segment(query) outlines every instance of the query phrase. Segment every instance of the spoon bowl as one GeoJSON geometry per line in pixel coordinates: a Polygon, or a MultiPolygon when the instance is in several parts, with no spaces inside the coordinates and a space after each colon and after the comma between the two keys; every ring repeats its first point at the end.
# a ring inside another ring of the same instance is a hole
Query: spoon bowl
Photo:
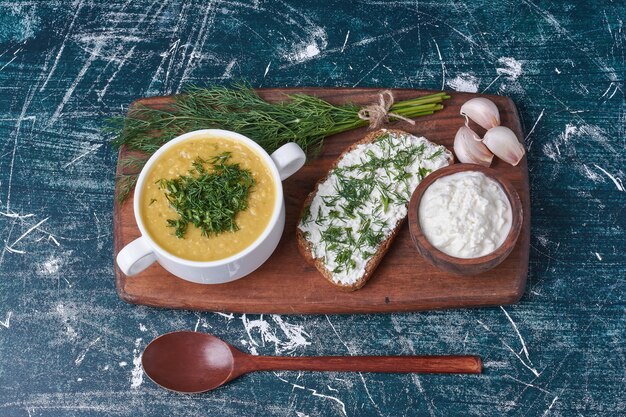
{"type": "Polygon", "coordinates": [[[145,372],[152,381],[166,389],[183,393],[199,393],[215,389],[244,374],[255,371],[280,370],[368,372],[417,373],[459,373],[476,374],[482,372],[482,363],[479,357],[470,355],[460,356],[340,356],[294,357],[255,356],[244,353],[218,338],[209,334],[189,331],[179,331],[162,335],[153,340],[145,349],[142,356],[142,365],[145,372]]]}
{"type": "Polygon", "coordinates": [[[187,331],[182,331],[165,334],[154,339],[146,348],[142,356],[142,365],[146,374],[157,384],[173,391],[189,393],[198,393],[214,389],[235,378],[233,374],[235,360],[233,354],[233,348],[225,342],[218,338],[209,334],[187,331]]]}

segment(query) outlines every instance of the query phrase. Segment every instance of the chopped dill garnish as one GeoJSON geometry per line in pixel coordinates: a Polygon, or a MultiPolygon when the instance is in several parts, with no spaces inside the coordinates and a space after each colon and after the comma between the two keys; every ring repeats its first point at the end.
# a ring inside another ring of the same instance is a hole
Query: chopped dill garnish
{"type": "Polygon", "coordinates": [[[332,219],[339,219],[341,215],[341,212],[337,210],[330,210],[329,213],[329,218],[332,219]]]}
{"type": "Polygon", "coordinates": [[[301,221],[303,225],[304,225],[308,224],[311,220],[312,218],[311,216],[310,205],[307,205],[304,209],[301,221]]]}
{"type": "Polygon", "coordinates": [[[228,151],[212,158],[208,162],[198,158],[192,164],[192,168],[187,175],[183,175],[172,179],[162,179],[158,182],[172,208],[176,211],[179,217],[175,219],[167,219],[167,226],[175,229],[175,233],[178,238],[184,238],[190,223],[200,229],[203,236],[209,237],[228,231],[233,232],[239,229],[235,220],[237,214],[248,207],[248,199],[250,191],[255,186],[255,181],[250,171],[240,168],[239,164],[231,164],[227,162],[231,155],[228,151]],[[207,169],[207,164],[211,165],[212,170],[207,169]]]}
{"type": "Polygon", "coordinates": [[[441,146],[438,150],[428,157],[426,158],[429,160],[431,160],[441,155],[444,151],[444,150],[441,146]]]}
{"type": "Polygon", "coordinates": [[[330,207],[334,207],[335,206],[337,201],[342,197],[338,195],[334,196],[328,196],[322,197],[323,202],[328,206],[330,207]]]}
{"type": "Polygon", "coordinates": [[[388,207],[390,200],[388,196],[384,193],[380,193],[382,194],[381,196],[383,208],[383,212],[386,213],[388,209],[388,207]]]}
{"type": "Polygon", "coordinates": [[[342,242],[341,238],[343,234],[343,230],[339,227],[332,226],[325,230],[321,233],[321,237],[322,241],[329,243],[333,243],[342,242]]]}
{"type": "Polygon", "coordinates": [[[351,218],[356,218],[355,210],[363,206],[363,205],[370,197],[375,184],[375,179],[366,177],[364,178],[351,178],[341,175],[337,175],[338,181],[338,193],[347,203],[342,207],[346,215],[351,218]]]}
{"type": "Polygon", "coordinates": [[[356,267],[356,263],[351,257],[353,252],[349,249],[344,249],[338,252],[337,256],[335,257],[335,261],[339,264],[333,271],[334,273],[338,273],[344,270],[344,267],[347,271],[356,267]]]}
{"type": "Polygon", "coordinates": [[[423,179],[433,170],[422,167],[420,167],[418,173],[421,181],[423,179]]]}
{"type": "Polygon", "coordinates": [[[322,211],[322,206],[318,207],[318,211],[317,216],[315,222],[320,227],[325,220],[327,218],[323,216],[322,211]]]}

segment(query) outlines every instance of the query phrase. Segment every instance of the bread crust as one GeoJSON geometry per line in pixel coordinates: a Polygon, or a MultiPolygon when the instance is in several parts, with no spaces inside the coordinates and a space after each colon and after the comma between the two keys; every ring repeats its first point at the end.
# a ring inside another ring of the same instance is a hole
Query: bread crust
{"type": "MultiPolygon", "coordinates": [[[[403,224],[405,223],[407,216],[398,221],[391,233],[380,245],[375,255],[370,259],[366,265],[364,274],[355,282],[349,285],[342,284],[333,280],[331,271],[326,268],[321,258],[313,258],[310,244],[306,239],[303,233],[297,225],[296,230],[296,238],[299,252],[310,265],[315,266],[322,275],[333,285],[346,292],[351,292],[359,289],[364,286],[373,274],[387,252],[403,224]]],[[[406,135],[412,135],[405,131],[390,129],[381,129],[370,133],[360,140],[354,143],[340,154],[331,167],[326,175],[318,180],[314,188],[308,195],[303,204],[300,214],[299,219],[303,217],[305,210],[311,203],[317,192],[319,187],[336,167],[344,155],[350,152],[360,145],[373,142],[380,136],[384,134],[391,133],[406,135]]],[[[449,164],[453,164],[453,158],[450,158],[449,164]]]]}

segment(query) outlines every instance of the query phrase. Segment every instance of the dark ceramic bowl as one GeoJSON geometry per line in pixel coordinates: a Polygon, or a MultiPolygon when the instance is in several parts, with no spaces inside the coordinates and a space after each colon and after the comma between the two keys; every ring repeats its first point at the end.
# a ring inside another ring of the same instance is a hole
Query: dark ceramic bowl
{"type": "Polygon", "coordinates": [[[473,164],[455,164],[439,169],[427,176],[418,186],[412,196],[409,204],[408,213],[410,233],[419,253],[430,263],[440,269],[458,275],[476,275],[492,269],[501,263],[510,253],[514,247],[520,234],[523,218],[523,213],[521,201],[513,185],[496,170],[473,164]],[[422,197],[427,188],[439,178],[449,175],[467,171],[481,172],[498,183],[502,188],[510,203],[512,210],[512,222],[510,231],[502,245],[489,254],[475,258],[459,258],[451,256],[434,247],[425,237],[420,224],[418,211],[422,197]]]}

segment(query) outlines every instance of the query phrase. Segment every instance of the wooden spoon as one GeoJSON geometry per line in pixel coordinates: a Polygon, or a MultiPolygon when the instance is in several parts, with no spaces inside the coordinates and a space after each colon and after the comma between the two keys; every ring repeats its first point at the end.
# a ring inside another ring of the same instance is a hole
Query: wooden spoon
{"type": "Polygon", "coordinates": [[[155,383],[169,390],[185,393],[198,393],[215,389],[244,374],[255,371],[282,370],[368,372],[411,373],[459,373],[476,374],[482,372],[482,362],[479,356],[347,356],[289,357],[254,356],[242,352],[218,338],[209,334],[189,331],[180,331],[162,335],[153,340],[146,348],[142,356],[142,363],[144,371],[155,383]]]}

